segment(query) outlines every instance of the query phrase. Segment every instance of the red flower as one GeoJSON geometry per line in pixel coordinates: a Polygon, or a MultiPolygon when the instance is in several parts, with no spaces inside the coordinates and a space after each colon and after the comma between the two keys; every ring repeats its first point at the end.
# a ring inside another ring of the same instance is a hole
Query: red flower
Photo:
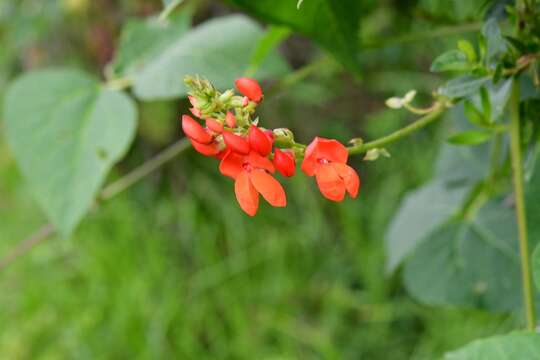
{"type": "Polygon", "coordinates": [[[206,124],[207,128],[215,132],[216,133],[222,133],[223,129],[223,125],[215,119],[211,118],[207,118],[206,120],[206,124]]]}
{"type": "Polygon", "coordinates": [[[276,148],[274,152],[274,156],[273,163],[275,167],[282,175],[286,177],[290,177],[294,175],[296,169],[294,155],[290,150],[283,150],[283,151],[278,148],[276,148]]]}
{"type": "Polygon", "coordinates": [[[278,207],[284,207],[286,204],[286,195],[280,183],[269,174],[275,171],[271,161],[267,158],[260,155],[254,151],[250,151],[248,155],[242,155],[230,150],[228,150],[220,164],[220,172],[224,175],[235,179],[235,192],[238,203],[244,212],[251,216],[255,215],[258,209],[259,201],[259,194],[261,194],[265,200],[273,206],[278,207]]]}
{"type": "Polygon", "coordinates": [[[223,137],[224,141],[227,147],[237,153],[242,154],[248,154],[250,149],[248,141],[244,138],[238,135],[228,131],[223,131],[223,137]]]}
{"type": "Polygon", "coordinates": [[[259,84],[254,78],[243,77],[236,80],[235,84],[239,92],[250,100],[259,103],[262,99],[263,95],[262,90],[259,84]]]}
{"type": "Polygon", "coordinates": [[[214,138],[207,129],[203,128],[201,124],[192,118],[188,115],[182,115],[182,128],[187,137],[189,138],[195,150],[204,155],[209,156],[214,156],[220,154],[220,149],[214,138]]]}
{"type": "Polygon", "coordinates": [[[258,152],[261,156],[267,156],[272,152],[273,139],[271,137],[254,125],[252,125],[249,130],[248,139],[251,150],[258,152]]]}
{"type": "Polygon", "coordinates": [[[343,201],[346,191],[353,199],[357,196],[360,183],[359,177],[353,168],[347,165],[348,152],[345,146],[335,140],[316,137],[308,146],[305,151],[305,156],[301,166],[302,171],[309,176],[315,175],[319,189],[324,196],[333,201],[343,201]]]}

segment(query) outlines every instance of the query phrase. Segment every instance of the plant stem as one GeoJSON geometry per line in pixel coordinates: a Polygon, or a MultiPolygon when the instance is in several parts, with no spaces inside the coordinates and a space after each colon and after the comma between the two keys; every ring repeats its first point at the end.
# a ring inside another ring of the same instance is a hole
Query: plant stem
{"type": "Polygon", "coordinates": [[[405,127],[398,130],[388,135],[373,141],[362,144],[354,145],[348,148],[350,155],[364,153],[375,148],[379,148],[392,143],[430,124],[439,118],[440,115],[444,112],[445,106],[441,103],[437,103],[431,112],[405,127]]]}
{"type": "Polygon", "coordinates": [[[513,80],[511,97],[510,102],[510,147],[514,189],[515,205],[519,239],[522,280],[523,294],[527,327],[528,330],[534,330],[536,324],[535,313],[535,306],[530,264],[530,253],[528,247],[528,240],[524,192],[524,181],[522,161],[520,131],[520,113],[519,105],[520,97],[518,80],[513,80]]]}

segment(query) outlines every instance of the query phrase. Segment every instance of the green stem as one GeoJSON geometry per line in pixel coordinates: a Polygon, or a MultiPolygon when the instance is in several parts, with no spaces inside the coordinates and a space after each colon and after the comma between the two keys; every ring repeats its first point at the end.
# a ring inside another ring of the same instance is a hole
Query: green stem
{"type": "Polygon", "coordinates": [[[445,106],[441,103],[437,103],[431,112],[417,120],[413,123],[388,135],[373,141],[362,144],[354,145],[348,148],[350,154],[359,154],[367,152],[367,151],[375,148],[379,148],[392,143],[421,129],[438,119],[440,115],[444,112],[445,106]]]}
{"type": "Polygon", "coordinates": [[[520,120],[519,105],[520,97],[518,80],[514,80],[512,86],[512,93],[510,101],[510,147],[514,189],[515,203],[515,207],[518,229],[520,252],[523,294],[525,310],[525,314],[528,330],[534,330],[536,321],[535,318],[535,306],[530,264],[530,253],[528,247],[528,240],[524,192],[524,181],[521,149],[520,130],[520,120]]]}

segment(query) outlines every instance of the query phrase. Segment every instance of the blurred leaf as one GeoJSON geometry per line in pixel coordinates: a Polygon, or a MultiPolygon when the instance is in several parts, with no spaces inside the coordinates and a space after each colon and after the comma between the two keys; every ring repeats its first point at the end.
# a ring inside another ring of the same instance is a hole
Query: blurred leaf
{"type": "Polygon", "coordinates": [[[486,40],[486,46],[487,50],[486,57],[488,61],[490,61],[500,54],[504,53],[506,50],[506,44],[501,32],[500,28],[496,19],[492,17],[485,22],[482,29],[482,33],[486,40]]]}
{"type": "MultiPolygon", "coordinates": [[[[538,242],[540,238],[540,160],[537,159],[531,178],[526,184],[526,203],[527,225],[528,233],[530,241],[538,242]]],[[[536,248],[533,256],[535,277],[537,286],[540,286],[540,246],[536,248]]]]}
{"type": "Polygon", "coordinates": [[[461,21],[469,19],[481,19],[482,15],[482,8],[485,4],[485,0],[473,0],[457,2],[450,0],[419,0],[419,8],[424,11],[425,11],[434,16],[455,21],[461,21]]]}
{"type": "Polygon", "coordinates": [[[129,20],[122,30],[119,46],[112,63],[108,65],[109,69],[115,77],[127,76],[137,71],[154,58],[167,49],[170,44],[181,37],[189,30],[191,22],[191,13],[188,11],[182,11],[177,15],[161,22],[156,16],[145,20],[133,19],[129,20]]]}
{"type": "Polygon", "coordinates": [[[465,115],[470,122],[478,126],[483,127],[487,125],[489,125],[489,123],[482,113],[477,109],[476,108],[472,102],[468,100],[467,99],[464,103],[464,109],[465,115]]]}
{"type": "Polygon", "coordinates": [[[506,79],[501,85],[490,90],[489,95],[491,105],[492,109],[492,121],[497,121],[503,115],[508,101],[510,96],[510,92],[512,85],[512,79],[506,79]]]}
{"type": "Polygon", "coordinates": [[[435,180],[410,193],[405,197],[392,220],[389,226],[386,238],[387,256],[387,271],[393,271],[414,248],[439,225],[447,220],[458,211],[461,204],[465,199],[467,194],[470,189],[467,187],[452,187],[440,180],[435,180]]]}
{"type": "Polygon", "coordinates": [[[490,201],[477,212],[476,216],[443,225],[422,241],[405,264],[404,277],[406,287],[411,295],[428,305],[458,305],[474,307],[484,307],[491,310],[509,310],[521,307],[520,263],[517,245],[517,229],[513,209],[505,205],[500,201],[490,201]]]}
{"type": "Polygon", "coordinates": [[[435,177],[431,182],[408,194],[404,199],[399,207],[388,228],[385,240],[387,252],[387,262],[386,266],[388,271],[393,271],[404,259],[421,241],[438,227],[449,220],[453,215],[457,214],[475,182],[486,174],[487,168],[485,159],[489,153],[488,148],[483,146],[475,148],[456,147],[448,145],[443,145],[440,151],[435,170],[435,177]]]}
{"type": "Polygon", "coordinates": [[[440,94],[452,99],[471,95],[478,91],[484,84],[490,80],[490,77],[480,77],[480,78],[467,75],[450,80],[438,90],[440,94]]]}
{"type": "Polygon", "coordinates": [[[496,360],[519,359],[536,360],[540,359],[540,334],[533,332],[517,332],[506,335],[501,335],[475,341],[458,350],[446,354],[443,360],[496,360]]]}
{"type": "Polygon", "coordinates": [[[32,188],[39,203],[55,226],[63,235],[68,236],[90,207],[110,168],[124,155],[134,136],[136,124],[136,109],[131,99],[121,93],[103,88],[97,80],[81,72],[61,69],[36,72],[24,75],[12,84],[5,97],[5,114],[7,139],[24,176],[32,188]]]}
{"type": "Polygon", "coordinates": [[[467,58],[470,62],[475,62],[477,59],[476,52],[474,46],[469,41],[462,39],[458,41],[457,45],[459,50],[465,54],[467,58]]]}
{"type": "Polygon", "coordinates": [[[465,53],[459,50],[450,50],[438,56],[433,62],[431,66],[430,71],[434,72],[455,71],[465,71],[470,69],[475,65],[470,63],[465,53]]]}
{"type": "Polygon", "coordinates": [[[248,11],[252,14],[270,23],[284,25],[311,38],[331,53],[352,72],[358,73],[359,69],[358,54],[358,40],[359,24],[362,8],[360,1],[352,0],[333,1],[329,0],[311,0],[303,3],[301,9],[297,9],[295,1],[287,0],[227,0],[248,11]]]}
{"type": "Polygon", "coordinates": [[[482,119],[486,121],[484,122],[489,124],[492,120],[492,108],[490,100],[489,93],[486,87],[481,87],[480,92],[480,101],[483,115],[482,119]]]}
{"type": "Polygon", "coordinates": [[[447,140],[449,142],[456,145],[477,145],[483,143],[487,141],[495,134],[491,131],[475,130],[466,131],[454,134],[450,136],[447,140]]]}
{"type": "Polygon", "coordinates": [[[264,35],[258,42],[256,47],[251,57],[251,58],[248,70],[246,70],[246,76],[252,76],[258,69],[261,65],[265,58],[283,41],[290,35],[290,31],[288,28],[276,26],[269,26],[264,35]]]}
{"type": "MultiPolygon", "coordinates": [[[[231,87],[235,79],[241,76],[249,64],[249,58],[263,34],[258,25],[246,17],[239,15],[230,15],[210,20],[200,25],[187,33],[182,37],[169,42],[162,51],[149,59],[134,72],[134,91],[137,97],[146,100],[172,98],[184,96],[187,90],[181,81],[186,74],[200,74],[212,80],[216,87],[223,89],[231,87]]],[[[265,60],[255,75],[256,78],[262,79],[283,74],[288,71],[288,67],[281,57],[272,53],[265,60]]]]}

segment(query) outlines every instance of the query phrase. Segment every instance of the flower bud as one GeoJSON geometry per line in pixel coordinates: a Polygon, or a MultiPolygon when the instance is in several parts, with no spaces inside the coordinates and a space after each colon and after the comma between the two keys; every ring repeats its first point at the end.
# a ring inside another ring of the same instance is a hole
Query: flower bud
{"type": "Polygon", "coordinates": [[[188,115],[182,115],[182,129],[187,136],[191,139],[197,142],[202,144],[206,144],[210,143],[213,139],[211,135],[196,121],[188,115]]]}
{"type": "Polygon", "coordinates": [[[236,80],[235,84],[238,90],[241,94],[246,96],[249,100],[259,103],[262,99],[263,95],[262,90],[259,84],[254,78],[243,77],[236,80]]]}
{"type": "Polygon", "coordinates": [[[189,109],[193,115],[199,118],[203,117],[202,116],[202,114],[200,110],[194,107],[193,107],[189,109]]]}
{"type": "Polygon", "coordinates": [[[242,107],[246,107],[249,103],[249,98],[246,96],[245,95],[242,99],[242,107]]]}
{"type": "Polygon", "coordinates": [[[207,128],[217,133],[221,133],[223,130],[223,125],[215,119],[211,118],[207,118],[206,120],[206,124],[207,128]]]}
{"type": "Polygon", "coordinates": [[[233,112],[228,111],[226,114],[225,121],[226,125],[231,128],[235,128],[236,126],[236,117],[231,113],[233,112]]]}
{"type": "Polygon", "coordinates": [[[294,142],[294,136],[290,129],[284,128],[273,129],[274,139],[277,145],[278,144],[282,145],[285,147],[290,147],[294,142]]]}
{"type": "Polygon", "coordinates": [[[196,141],[192,139],[190,139],[192,145],[195,150],[203,155],[208,156],[214,156],[219,154],[220,152],[218,145],[214,142],[212,142],[208,144],[203,144],[196,141]]]}
{"type": "Polygon", "coordinates": [[[190,95],[188,95],[188,99],[190,102],[192,106],[196,108],[197,106],[197,101],[195,97],[190,95]]]}
{"type": "Polygon", "coordinates": [[[250,149],[248,141],[242,137],[231,132],[224,131],[222,135],[225,143],[227,147],[231,149],[235,152],[241,154],[248,154],[250,149]]]}
{"type": "Polygon", "coordinates": [[[225,103],[231,100],[234,95],[234,92],[231,90],[226,90],[224,93],[219,96],[219,101],[222,101],[220,102],[225,103]]]}
{"type": "Polygon", "coordinates": [[[272,150],[272,145],[273,141],[261,130],[256,126],[252,125],[249,130],[248,139],[250,148],[258,153],[263,156],[268,156],[272,150]]]}
{"type": "Polygon", "coordinates": [[[294,175],[296,169],[294,156],[292,152],[288,150],[283,151],[278,148],[276,148],[274,152],[274,156],[273,163],[275,167],[282,175],[286,177],[290,177],[294,175]]]}

